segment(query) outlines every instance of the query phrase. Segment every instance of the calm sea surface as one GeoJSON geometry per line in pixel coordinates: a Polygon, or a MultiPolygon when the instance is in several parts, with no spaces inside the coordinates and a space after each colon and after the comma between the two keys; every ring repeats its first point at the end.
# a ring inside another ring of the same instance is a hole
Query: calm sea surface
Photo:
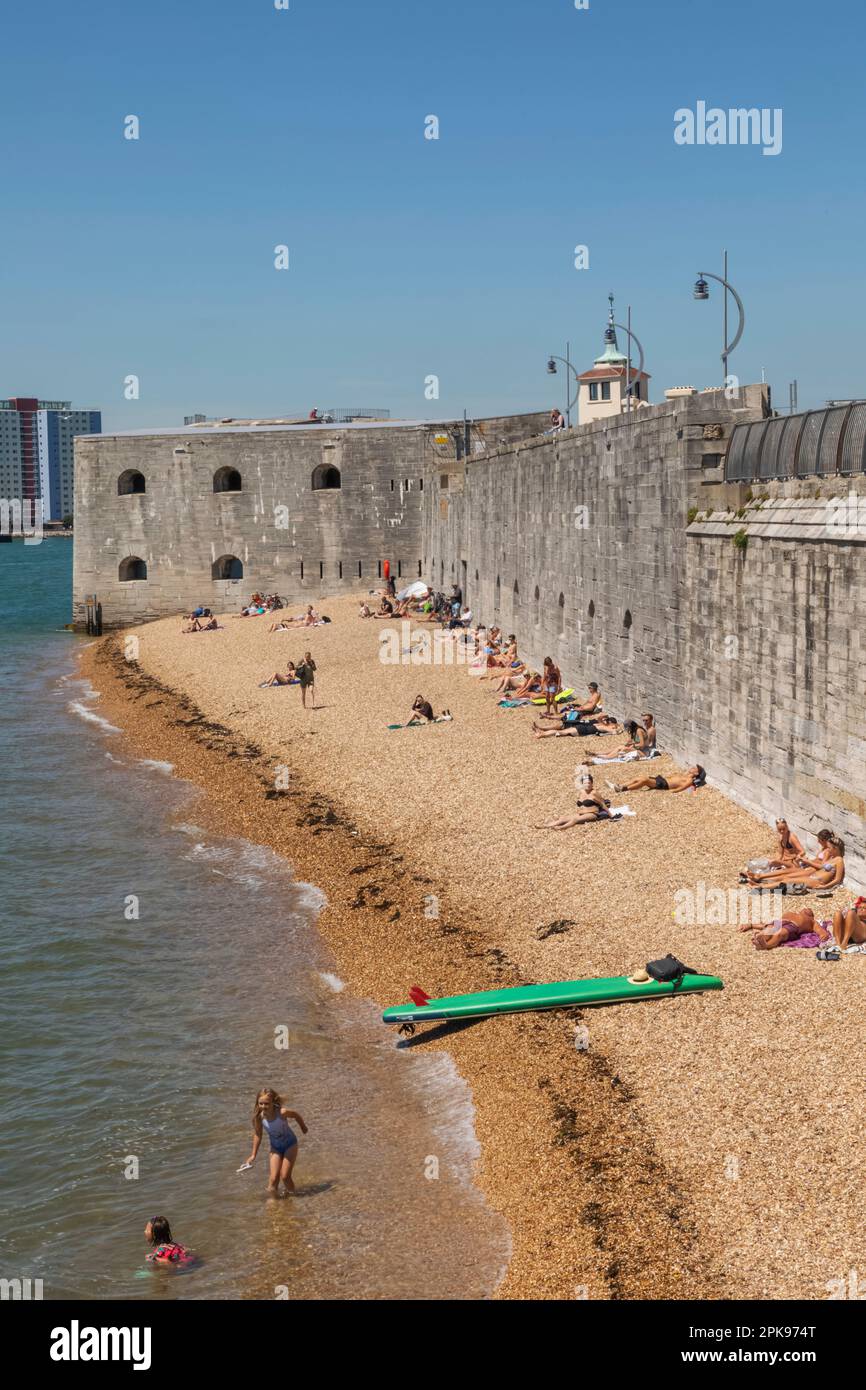
{"type": "Polygon", "coordinates": [[[475,1145],[469,1096],[445,1055],[398,1051],[372,1004],[346,998],[315,924],[318,890],[294,881],[289,864],[262,847],[207,834],[196,825],[193,792],[165,767],[131,759],[93,707],[93,692],[76,677],[74,655],[83,639],[61,631],[70,614],[72,544],[54,538],[36,546],[0,543],[0,766],[0,967],[3,984],[0,1017],[0,1278],[42,1278],[45,1298],[275,1298],[484,1298],[492,1292],[508,1258],[508,1233],[470,1184],[475,1145]],[[264,1154],[250,1173],[235,1174],[249,1152],[253,1098],[262,1085],[274,1085],[309,1124],[295,1172],[297,1196],[267,1201],[264,1154]],[[202,1254],[201,1265],[185,1275],[145,1270],[143,1224],[155,1214],[168,1215],[176,1238],[202,1254]],[[289,1048],[275,1048],[275,1030],[284,1028],[289,1048]]]}

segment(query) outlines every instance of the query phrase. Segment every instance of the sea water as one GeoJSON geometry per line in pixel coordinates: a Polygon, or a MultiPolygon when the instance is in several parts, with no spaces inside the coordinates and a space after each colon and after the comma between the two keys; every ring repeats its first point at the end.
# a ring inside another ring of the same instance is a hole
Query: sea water
{"type": "Polygon", "coordinates": [[[71,542],[57,538],[35,546],[0,544],[0,760],[4,791],[0,813],[0,1103],[0,1279],[41,1279],[44,1298],[480,1299],[492,1294],[508,1259],[508,1233],[470,1181],[476,1151],[470,1098],[446,1054],[397,1049],[372,1003],[350,997],[315,926],[321,893],[293,878],[290,864],[261,846],[204,832],[195,820],[195,794],[166,764],[131,757],[76,671],[75,651],[87,639],[61,630],[70,617],[71,542]],[[253,1098],[262,1086],[274,1086],[309,1125],[295,1170],[296,1196],[275,1200],[266,1197],[267,1140],[252,1171],[235,1172],[250,1151],[253,1098]],[[174,1236],[202,1257],[187,1274],[147,1269],[143,1227],[155,1214],[168,1216],[174,1236]]]}

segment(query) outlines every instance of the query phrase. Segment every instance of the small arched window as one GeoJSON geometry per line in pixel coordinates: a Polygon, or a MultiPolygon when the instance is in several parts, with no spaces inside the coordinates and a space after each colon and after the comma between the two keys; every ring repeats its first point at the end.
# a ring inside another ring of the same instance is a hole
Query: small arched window
{"type": "Polygon", "coordinates": [[[212,569],[212,580],[239,580],[243,578],[243,565],[240,559],[232,555],[223,555],[213,562],[212,569]]]}
{"type": "Polygon", "coordinates": [[[119,475],[117,487],[118,495],[144,494],[146,490],[145,476],[137,470],[129,469],[119,475]]]}
{"type": "Polygon", "coordinates": [[[518,582],[515,580],[513,587],[512,602],[512,607],[515,612],[519,609],[520,603],[520,594],[518,582]]]}
{"type": "Polygon", "coordinates": [[[147,579],[147,565],[140,557],[130,556],[121,561],[118,570],[118,578],[120,582],[142,581],[147,579]]]}
{"type": "Polygon", "coordinates": [[[540,590],[538,585],[536,585],[534,590],[533,601],[533,617],[534,625],[538,626],[540,622],[540,590]]]}
{"type": "Polygon", "coordinates": [[[230,492],[234,493],[242,491],[242,481],[241,474],[235,469],[228,466],[218,469],[213,478],[213,492],[218,493],[230,492]]]}
{"type": "Polygon", "coordinates": [[[626,610],[624,616],[623,625],[625,630],[627,631],[631,629],[633,620],[630,610],[626,610]]]}
{"type": "Polygon", "coordinates": [[[561,591],[558,597],[558,632],[560,636],[564,635],[565,623],[565,602],[564,595],[561,591]]]}
{"type": "Polygon", "coordinates": [[[312,477],[312,490],[341,490],[341,474],[339,469],[331,465],[322,464],[314,470],[312,477]]]}
{"type": "Polygon", "coordinates": [[[588,607],[588,615],[591,621],[595,615],[595,606],[594,601],[591,600],[588,607]]]}

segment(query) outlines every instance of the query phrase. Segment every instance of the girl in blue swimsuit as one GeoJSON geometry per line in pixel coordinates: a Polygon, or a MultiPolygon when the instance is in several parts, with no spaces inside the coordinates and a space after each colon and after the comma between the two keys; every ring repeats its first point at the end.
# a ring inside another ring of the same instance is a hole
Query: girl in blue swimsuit
{"type": "Polygon", "coordinates": [[[264,1132],[267,1132],[270,1143],[268,1192],[273,1196],[279,1196],[280,1181],[286,1194],[294,1190],[292,1172],[298,1153],[298,1140],[289,1123],[290,1120],[297,1122],[303,1134],[308,1134],[307,1126],[299,1113],[285,1108],[281,1097],[271,1088],[264,1088],[257,1094],[253,1114],[253,1147],[247,1163],[253,1164],[260,1147],[264,1132]]]}

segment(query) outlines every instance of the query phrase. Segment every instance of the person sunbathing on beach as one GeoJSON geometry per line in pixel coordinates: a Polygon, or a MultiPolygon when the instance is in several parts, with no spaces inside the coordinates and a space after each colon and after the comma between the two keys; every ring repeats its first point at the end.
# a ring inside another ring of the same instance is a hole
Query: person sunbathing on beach
{"type": "Polygon", "coordinates": [[[517,660],[517,641],[515,635],[511,634],[506,645],[497,653],[493,652],[488,655],[488,667],[491,668],[487,676],[482,678],[496,678],[503,668],[510,669],[517,660]]]}
{"type": "Polygon", "coordinates": [[[253,1140],[252,1151],[244,1166],[250,1166],[254,1163],[266,1130],[270,1143],[268,1194],[278,1198],[281,1181],[286,1196],[294,1190],[292,1175],[299,1148],[298,1140],[288,1121],[296,1121],[304,1135],[309,1132],[301,1115],[297,1112],[286,1108],[281,1097],[273,1088],[266,1088],[257,1093],[253,1114],[253,1140]]]}
{"type": "Polygon", "coordinates": [[[522,665],[517,656],[517,645],[516,640],[512,635],[506,648],[498,653],[490,651],[487,655],[487,672],[478,679],[502,680],[504,670],[510,675],[516,667],[522,665]]]}
{"type": "Polygon", "coordinates": [[[802,867],[805,862],[805,850],[798,838],[794,835],[785,819],[780,817],[775,823],[776,831],[779,837],[779,847],[774,857],[763,860],[751,861],[752,866],[740,873],[740,882],[745,883],[749,881],[749,873],[760,874],[793,867],[802,867]]]}
{"type": "MultiPolygon", "coordinates": [[[[528,673],[524,662],[519,662],[506,673],[492,673],[490,678],[495,679],[496,683],[493,687],[494,693],[501,694],[505,692],[518,690],[526,681],[528,673]]],[[[482,675],[481,679],[488,678],[482,675]]]]}
{"type": "Polygon", "coordinates": [[[217,630],[219,626],[215,617],[211,616],[204,622],[198,618],[194,618],[188,626],[182,629],[182,634],[187,634],[217,630]]]}
{"type": "Polygon", "coordinates": [[[817,922],[811,909],[806,908],[800,911],[788,911],[784,919],[776,919],[757,928],[748,923],[741,925],[740,931],[756,931],[751,943],[758,949],[769,950],[783,946],[786,942],[794,940],[808,934],[815,934],[819,945],[830,939],[830,933],[822,923],[817,922]]]}
{"type": "Polygon", "coordinates": [[[599,766],[611,763],[630,762],[649,759],[655,754],[648,746],[646,730],[632,720],[626,722],[624,728],[629,737],[629,741],[625,744],[620,746],[608,754],[599,754],[586,760],[587,764],[599,766]]]}
{"type": "Polygon", "coordinates": [[[656,749],[657,743],[657,730],[653,714],[645,712],[642,716],[644,728],[647,735],[647,751],[648,753],[656,749]]]}
{"type": "Polygon", "coordinates": [[[360,605],[359,616],[361,618],[369,618],[373,616],[372,610],[366,602],[362,601],[360,605]]]}
{"type": "Polygon", "coordinates": [[[288,661],[286,673],[274,672],[272,676],[266,680],[260,683],[260,688],[289,685],[297,681],[295,664],[291,661],[288,661]]]}
{"type": "Polygon", "coordinates": [[[619,727],[613,716],[600,715],[591,720],[583,720],[576,709],[571,708],[560,714],[552,716],[560,720],[562,726],[558,729],[548,729],[533,720],[532,727],[533,736],[537,738],[572,736],[588,737],[619,732],[619,727]]]}
{"type": "Polygon", "coordinates": [[[843,952],[853,945],[866,949],[866,897],[859,896],[852,907],[834,910],[832,921],[833,938],[843,952]]]}
{"type": "Polygon", "coordinates": [[[704,768],[700,765],[695,765],[682,774],[674,774],[667,778],[660,776],[647,776],[629,784],[616,785],[610,782],[606,783],[614,792],[621,793],[646,789],[668,791],[676,793],[692,789],[696,790],[705,785],[706,775],[704,768]]]}
{"type": "Polygon", "coordinates": [[[542,678],[539,672],[526,670],[519,685],[514,689],[512,698],[517,699],[530,698],[541,693],[542,685],[542,678]]]}
{"type": "Polygon", "coordinates": [[[775,887],[785,885],[802,885],[809,889],[827,890],[840,886],[844,880],[845,871],[844,854],[845,849],[844,842],[829,829],[818,832],[817,838],[822,847],[814,860],[804,856],[795,867],[771,871],[747,874],[747,882],[762,887],[775,887]]]}
{"type": "Polygon", "coordinates": [[[552,829],[563,830],[577,826],[611,818],[609,804],[595,788],[592,776],[588,773],[581,773],[574,778],[579,791],[577,813],[538,825],[533,825],[533,829],[552,829]]]}
{"type": "Polygon", "coordinates": [[[387,597],[383,596],[378,610],[370,615],[375,619],[389,619],[394,617],[394,609],[393,605],[387,597]]]}
{"type": "Polygon", "coordinates": [[[472,610],[468,608],[458,608],[457,614],[452,615],[447,625],[449,631],[460,630],[466,631],[470,627],[472,619],[472,610]]]}
{"type": "Polygon", "coordinates": [[[582,717],[593,713],[601,705],[602,699],[598,684],[591,681],[588,685],[589,696],[585,702],[577,707],[577,711],[582,717]]]}
{"type": "Polygon", "coordinates": [[[303,614],[284,618],[272,624],[268,632],[277,632],[289,630],[295,626],[308,626],[317,625],[320,621],[319,615],[310,604],[303,614]]]}
{"type": "Polygon", "coordinates": [[[638,758],[645,757],[648,749],[648,740],[646,730],[633,720],[625,721],[624,729],[628,737],[628,742],[613,749],[609,755],[604,755],[605,760],[633,755],[638,758]]]}

